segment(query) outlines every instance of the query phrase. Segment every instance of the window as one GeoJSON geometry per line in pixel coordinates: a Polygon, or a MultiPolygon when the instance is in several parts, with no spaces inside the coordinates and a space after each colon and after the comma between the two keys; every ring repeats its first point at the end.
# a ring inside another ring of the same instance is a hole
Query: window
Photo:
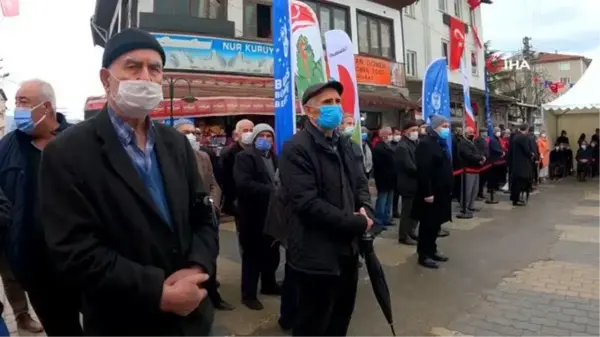
{"type": "Polygon", "coordinates": [[[571,83],[570,77],[561,77],[560,79],[560,83],[561,82],[568,85],[570,83],[571,83]]]}
{"type": "Polygon", "coordinates": [[[271,39],[271,6],[270,2],[257,0],[244,0],[244,36],[248,37],[266,39],[271,39]]]}
{"type": "Polygon", "coordinates": [[[471,63],[472,75],[477,76],[479,75],[478,61],[476,52],[471,52],[471,63]]]}
{"type": "Polygon", "coordinates": [[[447,0],[438,0],[438,9],[443,12],[446,12],[447,10],[447,0]]]}
{"type": "Polygon", "coordinates": [[[454,13],[457,18],[461,18],[462,16],[462,8],[461,1],[463,0],[454,0],[454,13]]]}
{"type": "Polygon", "coordinates": [[[394,56],[393,34],[392,30],[393,24],[391,20],[359,13],[357,15],[359,46],[359,53],[367,54],[392,59],[394,56]]]}
{"type": "Polygon", "coordinates": [[[220,9],[220,4],[219,0],[164,0],[162,1],[154,1],[154,13],[160,14],[179,15],[192,16],[202,18],[206,18],[215,19],[219,17],[220,9]]]}
{"type": "Polygon", "coordinates": [[[559,65],[559,70],[562,71],[569,71],[570,69],[570,63],[566,62],[561,62],[559,65]]]}
{"type": "Polygon", "coordinates": [[[442,56],[446,58],[449,63],[449,42],[446,40],[442,40],[441,45],[441,52],[442,56]]]}
{"type": "Polygon", "coordinates": [[[415,4],[411,4],[411,5],[404,7],[403,10],[405,15],[411,17],[415,18],[415,4]]]}
{"type": "Polygon", "coordinates": [[[321,3],[314,1],[305,0],[303,2],[310,6],[316,14],[320,24],[321,33],[323,34],[327,31],[337,29],[345,31],[351,37],[348,10],[328,3],[328,4],[321,3]]]}
{"type": "Polygon", "coordinates": [[[406,75],[416,77],[417,75],[417,54],[415,51],[407,50],[405,58],[405,69],[406,75]]]}

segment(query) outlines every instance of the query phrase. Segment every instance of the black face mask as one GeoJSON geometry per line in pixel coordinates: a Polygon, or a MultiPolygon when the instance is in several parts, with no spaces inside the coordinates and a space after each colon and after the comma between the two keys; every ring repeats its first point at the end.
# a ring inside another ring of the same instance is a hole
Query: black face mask
{"type": "Polygon", "coordinates": [[[473,140],[474,139],[474,135],[468,134],[470,135],[466,135],[466,138],[470,140],[473,140]]]}

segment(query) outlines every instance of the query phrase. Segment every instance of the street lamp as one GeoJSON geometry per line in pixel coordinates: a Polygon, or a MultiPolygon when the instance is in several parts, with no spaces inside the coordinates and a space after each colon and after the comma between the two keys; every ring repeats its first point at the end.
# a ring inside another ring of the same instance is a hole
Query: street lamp
{"type": "Polygon", "coordinates": [[[170,77],[168,80],[169,85],[170,103],[170,122],[172,127],[174,124],[174,118],[173,114],[174,104],[174,95],[176,81],[177,82],[181,80],[188,84],[188,94],[181,99],[187,103],[192,103],[197,100],[192,93],[191,84],[187,79],[183,78],[174,78],[170,77]]]}

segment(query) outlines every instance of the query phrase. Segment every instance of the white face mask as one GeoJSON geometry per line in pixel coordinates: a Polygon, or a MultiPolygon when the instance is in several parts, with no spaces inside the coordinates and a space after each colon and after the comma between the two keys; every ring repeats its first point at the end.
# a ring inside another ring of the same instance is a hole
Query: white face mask
{"type": "Polygon", "coordinates": [[[190,144],[194,151],[198,151],[200,147],[200,145],[196,138],[197,137],[192,134],[187,134],[186,137],[190,143],[190,144]]]}
{"type": "Polygon", "coordinates": [[[501,136],[501,132],[496,132],[495,135],[496,137],[500,137],[501,136]]]}
{"type": "Polygon", "coordinates": [[[393,140],[393,136],[391,135],[390,135],[386,137],[386,141],[389,142],[391,142],[393,140]]]}
{"type": "Polygon", "coordinates": [[[242,133],[241,138],[240,140],[242,144],[247,145],[253,144],[252,143],[252,132],[244,132],[246,133],[242,133]]]}
{"type": "Polygon", "coordinates": [[[419,131],[413,131],[409,133],[409,139],[413,141],[417,140],[419,137],[419,131]]]}
{"type": "Polygon", "coordinates": [[[349,136],[353,134],[355,127],[353,126],[347,126],[349,127],[345,127],[342,132],[344,133],[342,134],[348,135],[349,135],[349,136]]]}
{"type": "Polygon", "coordinates": [[[395,142],[399,142],[401,139],[401,135],[395,135],[394,134],[393,139],[395,142]]]}
{"type": "Polygon", "coordinates": [[[120,80],[118,90],[114,98],[115,103],[122,114],[126,117],[137,119],[143,119],[154,109],[158,106],[163,99],[162,85],[160,84],[149,81],[135,80],[120,80]]]}

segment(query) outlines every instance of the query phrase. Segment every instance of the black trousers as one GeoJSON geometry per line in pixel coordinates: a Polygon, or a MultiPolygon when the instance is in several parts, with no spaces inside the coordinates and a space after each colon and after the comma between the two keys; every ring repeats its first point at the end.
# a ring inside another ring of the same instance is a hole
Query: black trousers
{"type": "Polygon", "coordinates": [[[489,178],[489,173],[491,168],[488,169],[480,173],[479,174],[479,180],[478,193],[478,197],[484,197],[484,188],[487,184],[487,182],[489,178]]]}
{"type": "Polygon", "coordinates": [[[462,186],[462,174],[458,174],[454,176],[452,197],[456,200],[459,201],[461,200],[462,186]]]}
{"type": "Polygon", "coordinates": [[[393,194],[393,209],[392,216],[398,215],[399,213],[399,207],[398,209],[400,199],[400,195],[398,191],[394,191],[393,194]]]}
{"type": "Polygon", "coordinates": [[[434,255],[437,251],[437,247],[436,240],[437,242],[438,232],[440,231],[442,223],[435,222],[428,219],[420,220],[419,227],[419,239],[417,245],[417,252],[420,257],[425,257],[434,255]]]}
{"type": "Polygon", "coordinates": [[[340,258],[341,275],[325,275],[309,274],[297,271],[298,307],[297,315],[293,329],[293,336],[346,336],[355,303],[358,278],[358,256],[340,258]]]}
{"type": "Polygon", "coordinates": [[[411,216],[413,206],[413,202],[414,198],[409,196],[402,196],[401,201],[402,204],[400,217],[399,236],[399,240],[403,240],[408,238],[410,234],[413,234],[416,229],[418,222],[414,220],[411,216]]]}
{"type": "Polygon", "coordinates": [[[240,244],[242,252],[242,272],[241,287],[242,299],[250,300],[251,299],[257,299],[258,289],[258,283],[260,278],[262,289],[272,288],[276,286],[276,282],[275,273],[279,265],[280,260],[279,243],[275,243],[274,238],[262,233],[244,233],[243,231],[239,233],[240,244]]]}
{"type": "MultiPolygon", "coordinates": [[[[297,315],[298,307],[298,289],[297,272],[286,263],[285,268],[285,277],[283,282],[280,309],[279,325],[286,330],[294,327],[297,315]]],[[[286,252],[286,260],[288,260],[287,256],[286,252]]]]}
{"type": "Polygon", "coordinates": [[[29,299],[44,329],[47,336],[82,336],[84,335],[80,320],[80,312],[82,300],[80,293],[76,293],[66,287],[53,285],[46,283],[38,283],[40,284],[26,286],[26,290],[29,296],[29,299]]]}
{"type": "Polygon", "coordinates": [[[516,202],[520,201],[521,193],[526,192],[529,187],[530,183],[529,179],[525,178],[511,176],[511,182],[510,199],[512,202],[516,202]]]}

